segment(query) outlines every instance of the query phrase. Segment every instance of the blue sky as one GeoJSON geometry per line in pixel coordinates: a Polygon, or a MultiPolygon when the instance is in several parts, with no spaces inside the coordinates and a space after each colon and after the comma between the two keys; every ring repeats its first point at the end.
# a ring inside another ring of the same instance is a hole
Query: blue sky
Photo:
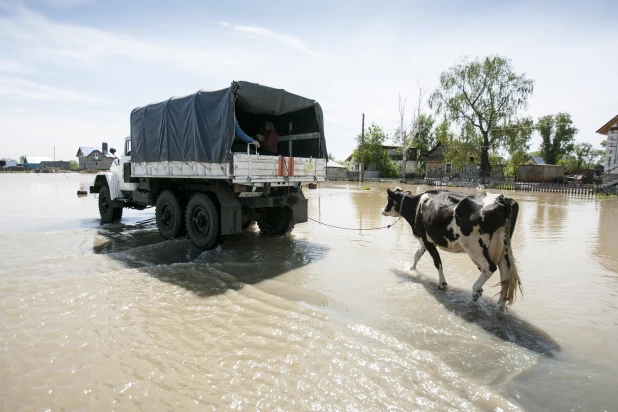
{"type": "MultiPolygon", "coordinates": [[[[465,56],[473,57],[498,54],[511,58],[514,68],[537,81],[528,112],[533,118],[561,111],[570,112],[579,131],[577,139],[598,145],[602,137],[594,132],[618,112],[614,81],[618,58],[614,51],[618,36],[617,13],[611,2],[579,2],[421,1],[378,2],[326,1],[299,2],[283,1],[242,2],[198,1],[114,1],[76,0],[0,1],[0,157],[17,158],[23,154],[52,156],[55,143],[57,159],[73,160],[79,146],[99,146],[103,140],[118,148],[129,131],[129,113],[134,107],[203,89],[215,90],[227,87],[232,80],[246,80],[284,89],[319,101],[324,109],[328,149],[339,159],[347,157],[354,147],[354,138],[361,128],[361,113],[366,113],[366,123],[376,122],[392,133],[398,124],[398,94],[406,96],[410,105],[417,95],[417,81],[430,91],[436,87],[440,73],[465,56]]],[[[538,147],[539,137],[535,135],[533,148],[538,147]]]]}

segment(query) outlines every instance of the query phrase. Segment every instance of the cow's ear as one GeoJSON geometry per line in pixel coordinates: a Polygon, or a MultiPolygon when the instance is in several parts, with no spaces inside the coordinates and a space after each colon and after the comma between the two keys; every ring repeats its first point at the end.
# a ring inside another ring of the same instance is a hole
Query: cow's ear
{"type": "Polygon", "coordinates": [[[393,194],[393,192],[388,188],[387,187],[387,192],[388,196],[392,196],[393,194]]]}
{"type": "Polygon", "coordinates": [[[395,190],[395,192],[401,192],[402,190],[402,188],[398,187],[396,187],[395,190]]]}
{"type": "Polygon", "coordinates": [[[412,192],[411,191],[407,191],[405,192],[409,195],[412,195],[412,192]]]}

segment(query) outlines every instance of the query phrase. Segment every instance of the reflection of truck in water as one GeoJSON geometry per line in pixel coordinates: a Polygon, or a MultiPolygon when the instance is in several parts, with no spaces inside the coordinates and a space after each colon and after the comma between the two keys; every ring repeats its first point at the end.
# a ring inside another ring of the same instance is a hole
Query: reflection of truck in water
{"type": "Polygon", "coordinates": [[[318,102],[284,91],[246,82],[233,82],[229,88],[212,92],[200,91],[192,95],[136,108],[131,112],[131,136],[125,140],[124,154],[107,172],[98,174],[89,193],[99,193],[98,201],[102,224],[120,220],[123,208],[141,209],[156,206],[156,226],[163,237],[169,239],[188,235],[194,245],[205,250],[215,248],[226,235],[238,233],[255,220],[263,233],[278,235],[288,233],[295,224],[308,221],[307,203],[301,185],[325,180],[327,154],[322,110],[318,102]],[[259,133],[266,122],[270,122],[278,133],[277,152],[265,154],[253,145],[247,145],[235,139],[235,120],[250,136],[259,133]]]}

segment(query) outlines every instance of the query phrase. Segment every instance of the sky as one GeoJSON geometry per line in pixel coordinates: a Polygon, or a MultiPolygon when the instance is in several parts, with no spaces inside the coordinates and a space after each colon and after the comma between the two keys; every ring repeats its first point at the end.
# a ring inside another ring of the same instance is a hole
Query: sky
{"type": "MultiPolygon", "coordinates": [[[[103,141],[120,150],[129,131],[129,118],[132,108],[199,91],[224,89],[237,79],[279,88],[319,101],[323,109],[328,151],[342,161],[352,152],[364,112],[366,125],[376,123],[392,134],[399,124],[398,95],[407,98],[409,107],[417,99],[419,83],[429,92],[437,87],[440,74],[465,57],[474,58],[497,54],[509,58],[515,70],[536,81],[526,114],[534,118],[563,111],[570,113],[579,132],[575,139],[598,145],[604,137],[594,132],[618,113],[617,86],[613,83],[617,69],[618,11],[611,1],[394,1],[240,1],[230,2],[194,0],[190,1],[0,0],[0,157],[19,159],[20,155],[55,156],[57,160],[74,160],[79,146],[100,146],[103,141]]],[[[532,149],[537,149],[541,137],[534,135],[532,149]]]]}

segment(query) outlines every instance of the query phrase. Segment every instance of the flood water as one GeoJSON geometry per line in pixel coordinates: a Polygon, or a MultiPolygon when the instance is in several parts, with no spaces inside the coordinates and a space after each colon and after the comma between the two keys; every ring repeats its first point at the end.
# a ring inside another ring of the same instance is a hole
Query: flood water
{"type": "MultiPolygon", "coordinates": [[[[479,272],[466,255],[441,252],[449,290],[436,291],[438,275],[427,253],[420,261],[417,272],[409,271],[417,247],[408,224],[402,220],[388,230],[363,231],[334,229],[311,222],[298,225],[291,236],[266,237],[256,230],[229,237],[223,247],[202,253],[185,240],[163,241],[152,222],[155,210],[125,211],[122,223],[100,226],[95,195],[78,198],[75,191],[92,181],[92,175],[32,175],[0,175],[0,410],[364,410],[578,410],[593,411],[618,410],[618,202],[575,195],[509,192],[521,205],[513,243],[524,291],[507,316],[495,314],[498,274],[486,283],[482,300],[471,302],[471,288],[479,272]]],[[[309,216],[329,224],[353,228],[385,226],[396,219],[380,215],[388,185],[339,182],[304,191],[309,200],[309,216]]],[[[408,191],[419,192],[427,187],[405,186],[408,191]]]]}

